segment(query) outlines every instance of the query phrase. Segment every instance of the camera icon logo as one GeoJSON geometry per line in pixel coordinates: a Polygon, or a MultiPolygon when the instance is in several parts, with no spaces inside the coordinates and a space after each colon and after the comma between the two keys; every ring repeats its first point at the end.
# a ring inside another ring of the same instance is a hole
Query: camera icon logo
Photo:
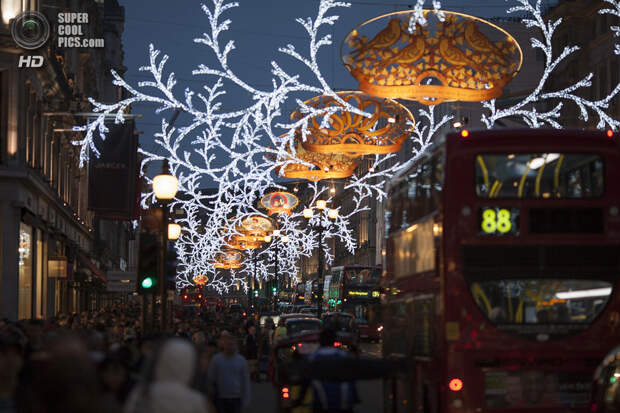
{"type": "Polygon", "coordinates": [[[17,45],[24,49],[33,50],[39,48],[45,44],[49,38],[50,34],[50,25],[47,19],[42,13],[35,11],[24,11],[15,17],[12,22],[11,27],[11,34],[17,45]]]}

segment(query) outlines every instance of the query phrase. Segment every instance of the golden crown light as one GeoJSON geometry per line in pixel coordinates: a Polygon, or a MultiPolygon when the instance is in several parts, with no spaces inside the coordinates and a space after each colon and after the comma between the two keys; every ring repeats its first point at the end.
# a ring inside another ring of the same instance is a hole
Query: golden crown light
{"type": "Polygon", "coordinates": [[[282,191],[269,193],[262,197],[259,203],[261,207],[268,210],[267,215],[270,215],[284,213],[291,215],[291,211],[298,205],[299,199],[294,195],[288,192],[282,191]]]}
{"type": "Polygon", "coordinates": [[[197,274],[193,276],[192,281],[193,281],[195,285],[200,285],[198,286],[205,285],[208,281],[209,279],[207,275],[203,274],[197,274]]]}
{"type": "MultiPolygon", "coordinates": [[[[410,111],[402,105],[391,99],[378,98],[358,91],[341,91],[336,94],[345,102],[372,116],[367,117],[347,111],[336,112],[329,115],[326,123],[323,119],[327,113],[312,118],[308,126],[309,133],[302,144],[305,150],[319,153],[340,154],[356,157],[360,155],[379,154],[385,154],[397,152],[411,133],[414,119],[410,111]]],[[[332,96],[322,95],[306,101],[305,105],[317,109],[339,107],[344,106],[332,96]]],[[[301,119],[305,115],[298,111],[294,111],[290,117],[295,120],[301,119]]]]}
{"type": "Polygon", "coordinates": [[[380,16],[363,23],[347,35],[341,46],[342,59],[347,69],[358,81],[360,90],[378,97],[412,99],[428,105],[435,105],[445,101],[483,101],[501,96],[503,87],[515,77],[522,65],[523,53],[518,43],[507,31],[483,19],[456,12],[444,11],[445,20],[441,23],[433,10],[423,10],[428,24],[409,29],[409,21],[414,11],[401,11],[380,16]]]}
{"type": "Polygon", "coordinates": [[[279,159],[280,166],[276,168],[276,173],[287,178],[300,178],[312,181],[319,181],[325,179],[337,179],[350,177],[353,173],[359,162],[357,160],[345,155],[314,152],[305,150],[302,144],[297,141],[296,156],[289,154],[286,159],[279,159]],[[305,164],[298,162],[299,159],[314,166],[309,166],[305,164]]]}
{"type": "Polygon", "coordinates": [[[254,235],[259,236],[257,237],[263,236],[273,230],[274,226],[273,222],[270,218],[259,215],[252,215],[245,218],[241,221],[241,226],[240,231],[247,234],[251,236],[254,235]]]}
{"type": "Polygon", "coordinates": [[[257,241],[250,240],[246,238],[250,238],[246,236],[236,236],[227,242],[228,247],[233,249],[240,250],[251,250],[260,248],[262,242],[254,237],[257,241]]]}
{"type": "Polygon", "coordinates": [[[242,252],[237,250],[225,250],[225,251],[217,253],[215,259],[214,267],[220,269],[237,269],[241,267],[241,263],[243,262],[244,256],[242,252]]]}

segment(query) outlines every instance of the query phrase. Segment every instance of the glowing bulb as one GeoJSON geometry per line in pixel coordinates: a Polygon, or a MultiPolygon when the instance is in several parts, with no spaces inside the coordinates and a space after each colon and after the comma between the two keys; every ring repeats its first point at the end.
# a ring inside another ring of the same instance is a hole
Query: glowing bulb
{"type": "Polygon", "coordinates": [[[317,200],[316,205],[319,210],[324,210],[326,208],[327,204],[326,200],[317,200]]]}
{"type": "Polygon", "coordinates": [[[273,236],[276,237],[280,236],[280,230],[277,229],[273,231],[273,236]]]}
{"type": "Polygon", "coordinates": [[[166,200],[173,199],[177,192],[178,188],[178,179],[172,175],[164,174],[154,176],[153,181],[153,190],[156,198],[162,200],[166,200]]]}
{"type": "Polygon", "coordinates": [[[181,233],[181,226],[178,224],[173,223],[169,223],[168,226],[168,239],[170,240],[174,240],[178,239],[181,233]]]}
{"type": "Polygon", "coordinates": [[[338,216],[338,210],[336,209],[330,209],[328,212],[328,217],[333,220],[335,220],[338,216]]]}
{"type": "Polygon", "coordinates": [[[306,208],[303,210],[303,214],[304,218],[308,219],[312,218],[313,214],[313,210],[310,208],[306,208]]]}

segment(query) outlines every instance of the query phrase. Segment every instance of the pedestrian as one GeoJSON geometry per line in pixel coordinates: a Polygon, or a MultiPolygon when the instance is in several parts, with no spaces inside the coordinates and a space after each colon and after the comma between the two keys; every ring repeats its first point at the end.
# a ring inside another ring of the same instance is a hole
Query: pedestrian
{"type": "Polygon", "coordinates": [[[218,413],[240,413],[242,408],[246,408],[249,404],[250,398],[250,383],[248,370],[246,360],[237,352],[236,339],[227,331],[222,331],[220,338],[220,346],[222,350],[213,357],[209,365],[208,372],[208,384],[217,412],[218,413]]]}
{"type": "MultiPolygon", "coordinates": [[[[304,401],[307,389],[311,386],[313,393],[313,413],[353,413],[353,406],[360,402],[354,380],[348,380],[345,379],[340,381],[318,380],[308,381],[302,386],[297,399],[293,403],[293,408],[298,406],[304,401]]],[[[340,359],[352,357],[350,353],[334,346],[337,336],[335,331],[331,329],[324,329],[321,333],[319,340],[320,342],[320,347],[308,356],[309,362],[329,362],[333,361],[335,366],[340,359]]]]}
{"type": "Polygon", "coordinates": [[[245,340],[245,349],[246,357],[248,364],[248,369],[252,380],[257,380],[258,351],[258,346],[256,334],[256,329],[253,324],[249,325],[247,334],[245,340]]]}
{"type": "Polygon", "coordinates": [[[198,391],[191,388],[190,383],[194,379],[197,362],[196,352],[192,344],[184,339],[173,338],[165,341],[157,352],[145,374],[144,382],[135,387],[130,394],[124,409],[124,413],[207,413],[207,403],[203,395],[198,391]]]}
{"type": "Polygon", "coordinates": [[[288,332],[286,327],[285,326],[285,322],[282,318],[278,322],[278,327],[275,329],[273,337],[273,341],[274,343],[283,338],[287,336],[288,332]]]}

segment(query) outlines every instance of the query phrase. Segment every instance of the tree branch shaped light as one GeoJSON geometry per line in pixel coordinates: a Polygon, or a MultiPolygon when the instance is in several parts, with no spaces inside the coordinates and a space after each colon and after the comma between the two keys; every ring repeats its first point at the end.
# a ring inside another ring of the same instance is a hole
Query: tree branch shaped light
{"type": "MultiPolygon", "coordinates": [[[[256,216],[268,217],[265,210],[258,207],[259,200],[274,189],[284,191],[280,175],[289,165],[301,164],[313,169],[313,164],[298,155],[297,144],[305,142],[315,119],[324,119],[319,124],[328,125],[330,116],[324,116],[326,112],[342,117],[347,113],[369,120],[373,115],[346,101],[328,84],[319,67],[318,52],[332,44],[332,37],[324,32],[339,21],[334,9],[351,6],[343,1],[320,0],[316,17],[296,19],[307,35],[309,47],[307,55],[302,54],[292,43],[280,48],[286,61],[292,59],[303,66],[304,72],[289,72],[285,63],[272,60],[270,68],[272,79],[269,87],[259,88],[240,78],[229,64],[228,58],[235,49],[234,41],[225,39],[233,22],[225,15],[240,4],[229,0],[212,0],[201,8],[208,19],[207,32],[193,41],[208,48],[215,56],[216,66],[199,65],[191,74],[204,80],[203,86],[196,91],[186,87],[180,94],[176,87],[176,74],[165,71],[168,58],[150,44],[147,64],[139,69],[151,77],[132,86],[113,70],[113,84],[124,89],[129,97],[108,105],[89,99],[98,117],[73,129],[84,132],[82,138],[73,142],[80,150],[80,166],[99,153],[94,138],[98,134],[103,140],[109,131],[104,122],[111,117],[123,124],[125,112],[135,103],[153,103],[161,119],[161,129],[153,138],[158,147],[154,152],[141,148],[142,168],[168,159],[171,174],[178,179],[179,193],[170,203],[170,208],[181,209],[186,213],[175,221],[184,228],[175,246],[178,258],[177,287],[193,286],[196,280],[219,292],[240,286],[247,290],[246,280],[252,278],[255,271],[259,281],[272,277],[275,248],[278,244],[278,272],[296,281],[300,257],[310,257],[318,246],[317,238],[310,227],[328,219],[327,214],[314,214],[306,225],[302,210],[322,199],[332,206],[328,187],[320,182],[309,182],[304,190],[304,204],[289,214],[280,214],[279,230],[288,242],[277,236],[254,252],[256,259],[239,262],[238,268],[220,269],[213,265],[227,248],[229,236],[245,235],[238,231],[246,218],[256,216]],[[251,97],[231,110],[224,110],[223,97],[234,90],[246,91],[251,97]],[[183,112],[187,121],[181,127],[171,127],[165,118],[175,111],[183,112]],[[304,103],[313,96],[324,96],[334,103],[320,109],[304,103]],[[284,109],[292,103],[299,108],[299,115],[291,120],[284,109]],[[203,191],[214,182],[217,186],[216,191],[203,191]]],[[[607,97],[592,101],[580,97],[577,93],[591,87],[593,73],[564,89],[548,91],[548,81],[561,62],[576,51],[577,47],[567,47],[558,54],[553,52],[551,39],[561,20],[547,22],[543,19],[540,0],[533,5],[527,0],[510,0],[516,3],[508,12],[524,12],[529,16],[522,21],[529,29],[539,29],[543,37],[531,39],[531,46],[542,51],[546,58],[544,71],[537,86],[527,96],[510,107],[498,107],[496,100],[482,102],[484,124],[491,129],[500,119],[519,117],[532,127],[562,127],[561,109],[564,102],[577,104],[584,122],[593,113],[598,119],[597,127],[618,130],[620,122],[605,112],[620,89],[616,84],[607,97]],[[537,110],[542,103],[560,101],[548,110],[537,110]]],[[[450,115],[436,116],[437,99],[418,109],[417,122],[408,122],[413,143],[412,161],[397,163],[395,154],[366,155],[372,165],[365,174],[353,172],[344,185],[344,189],[353,193],[352,205],[345,210],[337,208],[338,214],[323,234],[321,241],[327,264],[333,262],[332,239],[340,242],[353,254],[357,244],[351,224],[356,214],[369,210],[367,199],[385,199],[384,183],[424,153],[451,119],[450,115]]],[[[423,20],[433,14],[442,23],[450,14],[441,10],[439,1],[433,0],[433,11],[421,12],[410,21],[411,33],[400,28],[401,35],[416,36],[422,34],[423,20]]],[[[149,189],[142,197],[141,203],[144,209],[155,203],[154,194],[149,189]]],[[[606,0],[611,6],[609,13],[618,17],[619,3],[615,0],[606,0]]],[[[143,176],[150,189],[152,182],[148,176],[143,176]]],[[[423,0],[418,0],[416,8],[422,10],[423,0]]]]}

